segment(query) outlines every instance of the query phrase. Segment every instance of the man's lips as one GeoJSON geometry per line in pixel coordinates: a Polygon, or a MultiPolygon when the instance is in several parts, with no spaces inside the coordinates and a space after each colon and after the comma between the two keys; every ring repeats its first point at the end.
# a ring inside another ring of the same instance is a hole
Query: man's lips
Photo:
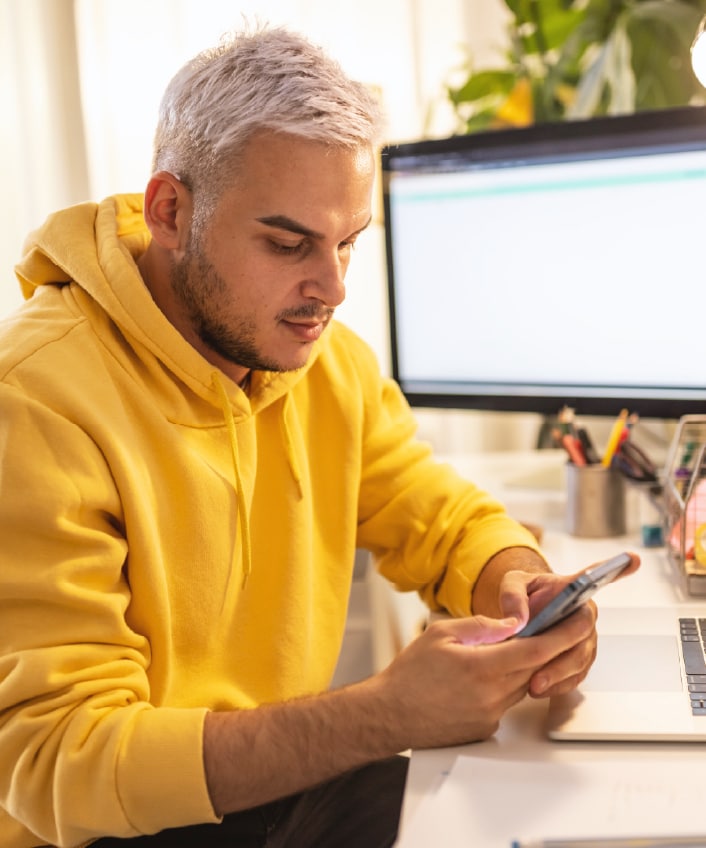
{"type": "Polygon", "coordinates": [[[294,335],[304,341],[315,341],[320,337],[330,318],[326,318],[319,321],[305,321],[307,322],[285,320],[281,323],[285,324],[294,335]]]}
{"type": "Polygon", "coordinates": [[[332,312],[321,316],[308,316],[305,318],[296,318],[282,319],[282,323],[286,325],[295,336],[305,341],[314,341],[319,338],[332,317],[332,312]]]}

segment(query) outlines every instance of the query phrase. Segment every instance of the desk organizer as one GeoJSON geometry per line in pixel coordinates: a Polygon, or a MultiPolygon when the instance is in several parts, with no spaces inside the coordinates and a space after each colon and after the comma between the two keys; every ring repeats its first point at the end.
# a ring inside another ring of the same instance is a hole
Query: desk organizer
{"type": "Polygon", "coordinates": [[[670,559],[684,577],[687,592],[691,595],[706,596],[706,416],[688,415],[681,418],[669,449],[664,469],[663,492],[665,532],[665,543],[670,559]]]}

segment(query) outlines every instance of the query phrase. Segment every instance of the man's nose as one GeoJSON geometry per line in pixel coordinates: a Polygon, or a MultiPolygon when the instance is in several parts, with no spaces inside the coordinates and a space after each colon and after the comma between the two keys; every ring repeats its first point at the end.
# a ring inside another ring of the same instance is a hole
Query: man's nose
{"type": "Polygon", "coordinates": [[[348,265],[348,258],[341,256],[337,250],[334,255],[328,255],[322,258],[310,268],[310,273],[303,285],[303,293],[307,296],[317,298],[329,307],[335,307],[341,304],[345,298],[345,276],[348,265]]]}

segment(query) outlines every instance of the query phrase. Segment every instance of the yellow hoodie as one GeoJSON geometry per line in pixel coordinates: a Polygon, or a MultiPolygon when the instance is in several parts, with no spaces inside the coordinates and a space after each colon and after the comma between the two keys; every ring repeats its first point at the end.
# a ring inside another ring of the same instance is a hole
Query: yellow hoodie
{"type": "Polygon", "coordinates": [[[489,557],[508,545],[534,546],[534,539],[486,495],[431,460],[429,449],[414,439],[414,419],[395,384],[381,378],[372,351],[348,329],[334,322],[318,343],[306,367],[293,373],[253,373],[249,396],[196,352],[168,322],[151,298],[134,263],[149,241],[141,214],[142,196],[126,195],[71,208],[55,215],[32,237],[17,272],[28,301],[0,330],[0,847],[11,848],[49,844],[74,846],[106,834],[126,837],[216,819],[207,791],[202,760],[202,727],[206,710],[249,708],[328,688],[342,641],[355,547],[374,550],[382,573],[403,590],[418,590],[430,605],[468,615],[474,579],[489,557]]]}

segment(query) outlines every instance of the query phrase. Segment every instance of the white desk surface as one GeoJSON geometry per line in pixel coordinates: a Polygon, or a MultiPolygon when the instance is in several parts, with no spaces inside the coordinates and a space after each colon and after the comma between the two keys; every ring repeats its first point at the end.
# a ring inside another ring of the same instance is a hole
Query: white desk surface
{"type": "MultiPolygon", "coordinates": [[[[647,549],[641,546],[638,526],[633,526],[625,537],[605,539],[580,539],[569,536],[564,529],[565,494],[561,487],[534,490],[517,486],[516,481],[534,470],[556,469],[560,479],[565,457],[562,452],[542,451],[521,454],[511,453],[439,458],[452,464],[464,475],[500,498],[518,520],[538,523],[544,528],[543,549],[555,571],[566,574],[626,549],[638,553],[642,560],[641,569],[629,578],[603,588],[596,599],[599,609],[598,630],[603,620],[610,627],[612,609],[651,607],[667,612],[677,606],[685,612],[706,611],[706,602],[686,595],[679,575],[669,562],[664,548],[647,549]]],[[[643,756],[648,750],[651,757],[696,757],[703,761],[706,754],[706,743],[575,743],[550,741],[543,732],[547,701],[526,699],[507,713],[495,737],[484,742],[458,747],[412,752],[401,823],[402,834],[422,799],[437,788],[458,755],[497,759],[544,761],[566,758],[622,759],[643,756]]],[[[498,814],[503,810],[502,787],[498,787],[498,814]]]]}

